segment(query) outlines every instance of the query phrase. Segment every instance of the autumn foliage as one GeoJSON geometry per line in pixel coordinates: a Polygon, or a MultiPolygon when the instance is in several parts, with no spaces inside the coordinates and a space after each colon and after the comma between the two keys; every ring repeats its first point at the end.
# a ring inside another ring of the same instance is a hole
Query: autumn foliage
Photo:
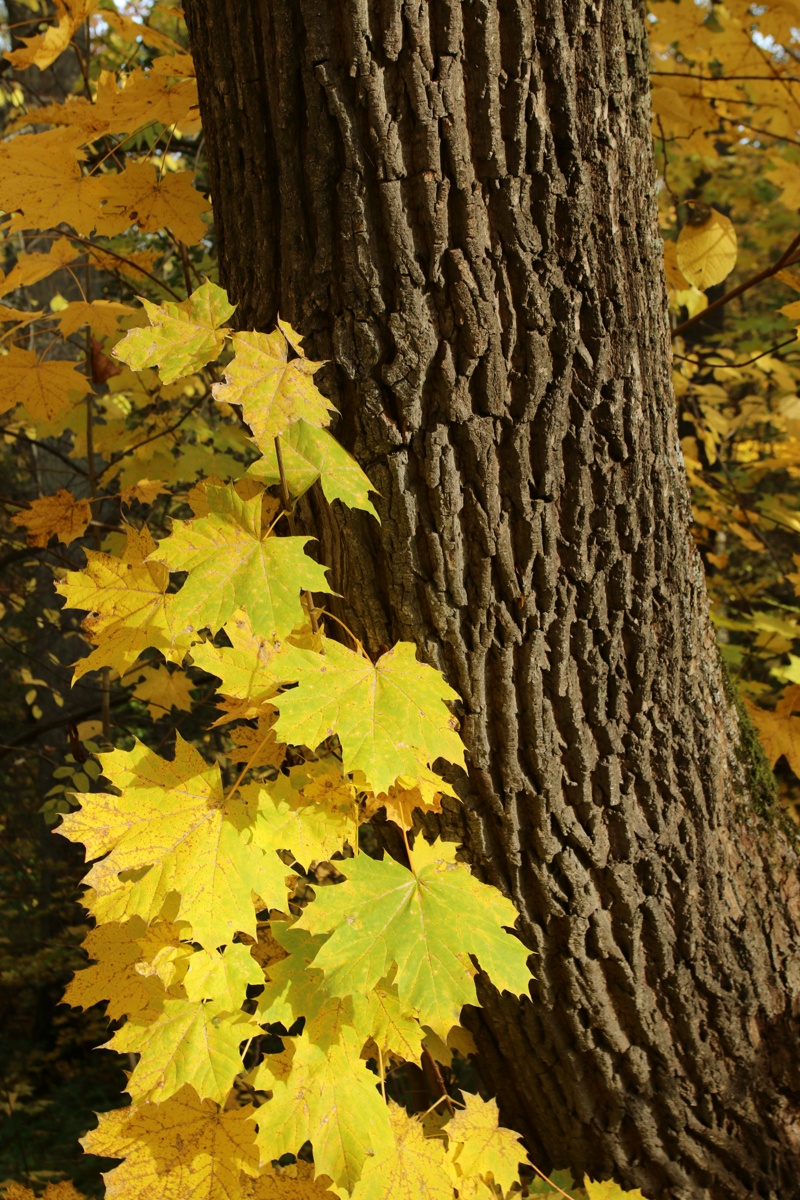
{"type": "MultiPolygon", "coordinates": [[[[8,54],[0,173],[6,272],[0,281],[0,409],[7,469],[4,645],[28,647],[13,668],[18,708],[49,737],[42,755],[58,768],[37,803],[58,836],[85,848],[83,958],[63,997],[76,1010],[103,1005],[127,1074],[128,1105],[103,1113],[81,1142],[88,1153],[121,1161],[103,1175],[108,1198],[354,1197],[498,1197],[520,1192],[614,1200],[617,1184],[537,1179],[516,1134],[500,1126],[495,1101],[467,1087],[472,1044],[459,1019],[481,969],[496,987],[525,995],[534,963],[516,934],[512,903],[472,875],[454,844],[425,838],[425,815],[458,804],[436,762],[465,766],[451,688],[402,641],[374,660],[326,611],[327,568],[312,557],[313,540],[294,535],[293,506],[308,489],[379,518],[368,476],[334,438],[335,410],[313,381],[323,364],[306,358],[302,334],[280,318],[272,331],[235,329],[235,306],[217,282],[193,64],[177,9],[94,0],[28,1],[32,24],[8,54]],[[411,1063],[433,1091],[426,1111],[405,1100],[398,1083],[411,1063]],[[396,858],[379,841],[388,821],[402,834],[396,858]]],[[[791,489],[800,464],[800,403],[792,354],[798,318],[800,168],[795,141],[800,115],[774,99],[791,70],[791,13],[658,0],[651,5],[654,119],[683,445],[723,654],[736,675],[791,812],[800,765],[800,658],[796,595],[800,592],[800,520],[791,489]]],[[[71,1200],[72,1183],[48,1182],[48,1200],[71,1200]]],[[[7,1184],[8,1200],[31,1195],[21,1183],[7,1184]]],[[[27,725],[6,747],[30,747],[27,725]]],[[[25,1183],[46,1182],[29,1163],[25,1183]]]]}

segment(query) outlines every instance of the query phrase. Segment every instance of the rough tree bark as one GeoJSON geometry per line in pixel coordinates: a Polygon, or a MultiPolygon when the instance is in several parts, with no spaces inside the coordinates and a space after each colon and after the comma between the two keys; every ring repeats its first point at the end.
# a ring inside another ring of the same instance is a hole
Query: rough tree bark
{"type": "Polygon", "coordinates": [[[771,785],[718,661],[699,558],[689,537],[690,509],[674,421],[668,321],[652,162],[644,14],[632,0],[185,0],[200,93],[223,280],[237,304],[239,327],[270,329],[278,312],[304,334],[309,355],[333,360],[318,380],[342,413],[336,432],[380,489],[381,523],[313,497],[300,514],[346,603],[339,613],[372,651],[408,638],[460,693],[469,772],[452,775],[463,803],[462,836],[476,870],[515,900],[535,976],[523,1002],[481,987],[482,1010],[469,1013],[484,1078],[497,1093],[505,1121],[523,1133],[534,1161],[641,1188],[649,1198],[786,1197],[796,1193],[800,1167],[800,965],[797,855],[768,813],[771,785]]]}

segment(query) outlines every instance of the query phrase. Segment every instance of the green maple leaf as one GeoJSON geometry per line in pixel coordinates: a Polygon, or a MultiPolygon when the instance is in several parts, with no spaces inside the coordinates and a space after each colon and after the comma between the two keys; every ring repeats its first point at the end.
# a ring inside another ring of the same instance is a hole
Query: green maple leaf
{"type": "MultiPolygon", "coordinates": [[[[328,430],[317,428],[301,419],[289,427],[281,436],[281,448],[284,470],[289,490],[293,497],[302,496],[319,477],[324,495],[330,504],[336,498],[351,507],[363,509],[380,519],[367,494],[369,490],[379,494],[353,457],[340,445],[328,430]]],[[[264,448],[263,456],[250,467],[246,474],[267,486],[281,483],[274,443],[264,448]]]]}
{"type": "Polygon", "coordinates": [[[303,355],[288,360],[288,341],[282,330],[278,329],[268,334],[253,331],[233,334],[234,357],[224,370],[225,384],[213,384],[212,392],[217,401],[241,406],[243,418],[250,427],[257,445],[263,453],[290,425],[301,418],[312,425],[323,426],[328,424],[335,407],[313,384],[312,376],[325,363],[308,360],[303,355]]]}
{"type": "Polygon", "coordinates": [[[231,484],[225,487],[209,486],[206,490],[209,514],[176,525],[171,535],[159,544],[150,561],[165,563],[173,571],[188,571],[190,575],[175,598],[173,610],[175,624],[196,628],[220,629],[239,606],[246,609],[254,631],[271,639],[283,637],[307,618],[300,600],[300,589],[329,591],[324,568],[302,552],[310,537],[270,538],[262,527],[262,502],[259,496],[244,502],[231,484]]]}
{"type": "Polygon", "coordinates": [[[396,962],[395,983],[400,1004],[446,1041],[450,1028],[458,1023],[463,1004],[478,1004],[469,954],[475,955],[498,989],[527,994],[530,973],[527,966],[528,950],[502,927],[513,925],[517,915],[513,905],[498,890],[475,879],[464,864],[454,862],[455,846],[439,842],[432,847],[418,839],[413,852],[416,874],[385,857],[380,863],[363,854],[342,865],[348,875],[344,884],[319,889],[315,902],[307,906],[295,926],[316,934],[333,932],[315,956],[314,966],[324,971],[326,987],[335,995],[368,994],[396,962]]]}
{"type": "Polygon", "coordinates": [[[247,1013],[221,1013],[217,1005],[174,999],[165,1001],[163,1011],[147,1024],[130,1019],[104,1047],[122,1053],[137,1053],[141,1056],[125,1088],[134,1100],[164,1101],[186,1084],[190,1084],[201,1098],[223,1102],[242,1067],[239,1045],[262,1031],[247,1013]]]}
{"type": "Polygon", "coordinates": [[[181,919],[190,922],[196,939],[209,948],[229,943],[237,930],[256,936],[253,891],[270,907],[286,908],[286,868],[276,854],[264,854],[252,839],[256,816],[254,803],[224,796],[218,766],[209,766],[194,748],[178,736],[174,761],[165,760],[138,741],[133,750],[100,755],[104,774],[124,793],[120,796],[102,793],[79,794],[80,810],[66,815],[58,831],[73,841],[83,842],[90,860],[106,856],[92,867],[84,881],[95,890],[88,903],[98,920],[122,921],[136,915],[151,921],[168,899],[176,898],[181,919]],[[144,872],[139,879],[121,881],[119,873],[144,872]]]}
{"type": "Polygon", "coordinates": [[[416,778],[421,756],[429,764],[441,756],[465,767],[463,744],[453,729],[457,723],[445,706],[444,699],[457,700],[457,694],[432,667],[416,661],[416,645],[400,641],[375,664],[329,638],[325,644],[325,653],[300,674],[298,687],[281,695],[277,703],[281,713],[274,729],[279,740],[313,749],[335,732],[341,741],[344,773],[361,770],[374,793],[387,792],[400,774],[416,778]]]}
{"type": "Polygon", "coordinates": [[[130,330],[124,339],[113,348],[112,354],[136,371],[158,367],[161,380],[166,385],[201,368],[220,354],[227,333],[219,328],[233,313],[236,307],[229,304],[226,291],[207,281],[182,303],[167,301],[160,306],[141,298],[151,324],[147,327],[130,330]]]}
{"type": "Polygon", "coordinates": [[[317,1172],[326,1174],[339,1186],[352,1190],[364,1164],[372,1155],[389,1153],[393,1143],[386,1107],[377,1088],[377,1080],[360,1058],[361,1042],[355,1032],[344,1027],[341,1042],[323,1048],[313,1043],[306,1032],[292,1040],[294,1052],[288,1077],[275,1080],[269,1069],[269,1055],[261,1065],[253,1086],[272,1089],[273,1097],[257,1110],[258,1136],[263,1161],[271,1161],[285,1153],[295,1153],[307,1139],[312,1141],[317,1172]]]}
{"type": "Polygon", "coordinates": [[[500,1127],[497,1102],[493,1098],[486,1102],[478,1095],[464,1093],[465,1108],[457,1112],[445,1127],[448,1140],[448,1160],[452,1167],[457,1187],[459,1179],[491,1176],[493,1183],[499,1184],[505,1194],[519,1178],[519,1164],[528,1160],[518,1135],[512,1130],[500,1127]]]}

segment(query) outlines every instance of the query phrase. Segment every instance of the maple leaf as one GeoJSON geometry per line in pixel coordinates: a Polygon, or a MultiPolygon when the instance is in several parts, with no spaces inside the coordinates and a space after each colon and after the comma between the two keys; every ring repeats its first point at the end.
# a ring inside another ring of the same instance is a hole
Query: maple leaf
{"type": "Polygon", "coordinates": [[[498,989],[527,994],[530,975],[527,965],[528,951],[518,939],[504,932],[503,926],[513,927],[517,914],[512,904],[498,890],[475,879],[464,864],[454,862],[455,845],[439,842],[429,846],[418,838],[414,851],[415,874],[388,858],[378,863],[364,853],[342,865],[348,877],[344,884],[318,889],[316,901],[305,908],[296,925],[313,933],[332,933],[315,958],[315,966],[325,971],[326,984],[335,995],[367,994],[388,972],[393,962],[397,964],[396,984],[400,1002],[445,1041],[452,1026],[458,1024],[463,1004],[477,1004],[473,969],[468,956],[475,955],[498,989]]]}
{"type": "Polygon", "coordinates": [[[78,500],[71,492],[60,488],[55,495],[44,497],[30,502],[28,508],[12,517],[11,522],[26,529],[28,546],[46,547],[53,535],[66,545],[83,536],[92,516],[90,503],[87,499],[78,500]]]}
{"type": "Polygon", "coordinates": [[[425,766],[424,762],[418,762],[414,778],[401,775],[386,792],[376,794],[366,787],[366,782],[362,772],[354,772],[354,781],[367,795],[363,811],[364,818],[368,818],[381,808],[385,808],[387,818],[406,828],[411,828],[413,810],[418,807],[424,812],[438,812],[442,810],[441,799],[443,794],[454,795],[454,790],[440,776],[425,766]]]}
{"type": "Polygon", "coordinates": [[[130,163],[122,172],[102,176],[98,183],[102,190],[103,206],[94,218],[97,232],[108,237],[123,233],[135,223],[141,232],[155,232],[168,226],[176,238],[189,246],[197,242],[205,235],[206,227],[200,215],[211,207],[201,194],[192,185],[194,174],[188,171],[169,173],[160,178],[155,167],[148,161],[130,163]]]}
{"type": "MultiPolygon", "coordinates": [[[[278,742],[275,736],[273,727],[278,711],[273,708],[259,715],[257,727],[243,726],[239,727],[230,732],[233,745],[228,755],[232,763],[247,764],[249,768],[256,769],[266,766],[279,767],[284,760],[287,747],[285,743],[278,742]]],[[[227,723],[230,719],[230,714],[225,714],[215,725],[227,723]]]]}
{"type": "Polygon", "coordinates": [[[416,661],[416,645],[400,641],[373,666],[370,660],[329,639],[325,643],[325,654],[304,668],[298,687],[280,696],[276,736],[289,743],[314,748],[335,732],[342,745],[344,772],[361,771],[374,792],[387,792],[400,775],[416,776],[420,757],[429,763],[441,756],[464,767],[464,745],[454,731],[455,720],[444,705],[444,699],[457,700],[457,694],[432,667],[416,661]]]}
{"type": "MultiPolygon", "coordinates": [[[[351,507],[364,509],[381,521],[367,494],[370,490],[380,495],[355,460],[326,429],[317,428],[302,419],[296,421],[281,434],[281,453],[288,489],[292,496],[301,497],[319,478],[324,495],[330,504],[336,498],[351,507]]],[[[269,486],[281,483],[274,442],[263,446],[263,456],[248,468],[247,475],[269,486]]]]}
{"type": "Polygon", "coordinates": [[[181,670],[170,671],[165,665],[145,668],[141,673],[140,680],[133,689],[133,695],[147,702],[150,715],[154,720],[175,708],[184,711],[190,711],[192,706],[191,690],[195,686],[192,680],[181,670]]]}
{"type": "Polygon", "coordinates": [[[517,1133],[500,1126],[497,1102],[493,1098],[485,1102],[480,1096],[464,1092],[465,1107],[457,1112],[445,1127],[448,1142],[447,1161],[452,1171],[455,1184],[460,1190],[460,1180],[477,1176],[487,1182],[498,1184],[505,1193],[519,1177],[519,1164],[528,1160],[517,1133]]]}
{"type": "Polygon", "coordinates": [[[351,1193],[351,1200],[453,1200],[453,1184],[447,1170],[444,1147],[440,1138],[426,1138],[421,1122],[413,1117],[409,1117],[404,1108],[390,1100],[388,1108],[394,1144],[388,1153],[368,1159],[365,1163],[361,1176],[351,1193]]]}
{"type": "Polygon", "coordinates": [[[190,575],[175,598],[175,619],[184,629],[210,627],[218,630],[240,605],[247,610],[253,629],[271,639],[285,636],[304,618],[299,589],[330,591],[325,576],[326,568],[316,563],[302,551],[310,537],[269,537],[262,528],[261,498],[242,501],[231,484],[224,488],[208,487],[209,515],[178,523],[170,536],[161,542],[149,561],[166,563],[172,571],[188,570],[190,575]]]}
{"type": "Polygon", "coordinates": [[[583,1188],[589,1200],[646,1200],[641,1191],[637,1189],[628,1191],[624,1190],[619,1184],[611,1180],[596,1182],[584,1177],[583,1188]]]}
{"type": "Polygon", "coordinates": [[[307,660],[288,643],[274,642],[265,636],[254,632],[248,616],[242,609],[237,609],[225,624],[225,632],[232,644],[230,647],[217,647],[209,642],[193,645],[191,654],[194,665],[220,679],[219,692],[232,702],[226,705],[226,716],[216,723],[222,724],[235,719],[248,719],[260,716],[273,707],[267,702],[276,695],[281,685],[294,681],[307,660]]]}
{"type": "Polygon", "coordinates": [[[408,1013],[400,1002],[395,984],[384,980],[377,984],[369,996],[360,995],[352,997],[354,1014],[353,1026],[361,1036],[369,1038],[370,1049],[379,1050],[384,1057],[391,1055],[407,1061],[417,1062],[420,1058],[425,1040],[424,1032],[415,1017],[408,1013]]]}
{"type": "Polygon", "coordinates": [[[120,494],[120,501],[127,506],[133,499],[145,504],[152,504],[156,497],[167,492],[162,481],[141,478],[137,483],[121,489],[120,494]]]}
{"type": "Polygon", "coordinates": [[[97,207],[103,183],[94,176],[84,178],[80,164],[83,158],[80,132],[70,129],[56,129],[44,132],[19,135],[0,145],[0,208],[17,214],[7,226],[8,231],[27,229],[46,229],[64,223],[72,226],[80,236],[90,235],[97,219],[97,207]]]}
{"type": "Polygon", "coordinates": [[[65,598],[67,607],[85,610],[91,615],[84,620],[83,628],[97,649],[75,665],[74,680],[90,671],[109,665],[124,673],[147,647],[156,647],[167,657],[181,658],[191,639],[175,631],[172,615],[173,597],[166,594],[170,575],[163,565],[145,561],[156,546],[146,528],[138,531],[129,525],[126,529],[126,549],[121,558],[91,550],[86,551],[87,565],[82,571],[70,572],[65,581],[56,584],[56,591],[65,598]]]}
{"type": "Polygon", "coordinates": [[[160,1013],[147,1020],[130,1018],[103,1047],[122,1053],[138,1053],[140,1058],[127,1082],[126,1089],[135,1101],[145,1099],[160,1101],[167,1099],[187,1083],[203,1098],[223,1102],[243,1066],[238,1046],[262,1031],[248,1014],[240,1012],[223,1012],[218,1005],[167,998],[160,1013]]]}
{"type": "Polygon", "coordinates": [[[255,841],[264,851],[291,850],[297,862],[308,866],[312,861],[327,860],[335,851],[340,851],[348,835],[354,840],[354,796],[349,811],[330,810],[321,804],[292,804],[291,787],[280,784],[286,777],[281,774],[274,784],[251,784],[242,791],[256,802],[258,815],[254,835],[255,841]]]}
{"type": "Polygon", "coordinates": [[[165,997],[165,989],[157,978],[144,976],[135,969],[142,956],[139,940],[147,927],[141,917],[134,917],[126,922],[114,922],[99,925],[88,933],[82,947],[96,962],[76,972],[66,989],[62,999],[71,1006],[85,1009],[106,1001],[108,1018],[115,1020],[125,1015],[159,1011],[165,997]]]}
{"type": "Polygon", "coordinates": [[[242,1180],[242,1200],[334,1200],[335,1193],[329,1190],[328,1186],[331,1182],[328,1176],[320,1175],[315,1178],[315,1166],[303,1160],[298,1161],[285,1167],[275,1167],[265,1170],[255,1179],[245,1176],[242,1180]]]}
{"type": "Polygon", "coordinates": [[[38,1196],[31,1190],[12,1181],[4,1184],[3,1200],[86,1200],[84,1194],[77,1191],[71,1182],[62,1180],[57,1183],[48,1183],[44,1191],[38,1196]]]}
{"type": "Polygon", "coordinates": [[[38,361],[34,351],[13,346],[7,354],[0,358],[0,412],[8,411],[18,403],[23,404],[31,418],[36,421],[49,421],[70,407],[73,401],[87,395],[91,390],[87,380],[76,363],[62,360],[50,361],[38,361]]]}
{"type": "Polygon", "coordinates": [[[137,940],[141,955],[135,966],[136,972],[144,978],[156,978],[160,980],[164,988],[173,995],[178,994],[171,990],[186,974],[189,958],[195,954],[193,948],[183,939],[191,937],[191,928],[187,922],[177,922],[157,921],[150,925],[137,940]]]}
{"type": "Polygon", "coordinates": [[[477,1047],[471,1034],[462,1026],[458,1025],[450,1029],[446,1043],[429,1029],[425,1031],[424,1046],[436,1061],[446,1066],[451,1067],[453,1060],[453,1051],[456,1050],[464,1058],[477,1053],[477,1047]]]}
{"type": "Polygon", "coordinates": [[[256,1128],[252,1118],[254,1110],[249,1106],[223,1111],[209,1099],[201,1100],[190,1086],[185,1085],[165,1103],[142,1103],[100,1114],[98,1127],[80,1141],[86,1153],[112,1158],[125,1158],[123,1163],[104,1175],[106,1200],[237,1200],[240,1171],[258,1174],[258,1150],[255,1142],[256,1128]]]}
{"type": "Polygon", "coordinates": [[[227,943],[238,930],[255,935],[256,925],[252,894],[260,896],[268,907],[285,908],[287,901],[284,879],[288,871],[277,855],[265,855],[252,841],[255,813],[253,803],[224,796],[218,765],[209,766],[191,745],[178,736],[174,761],[165,760],[137,741],[132,752],[118,750],[99,756],[104,774],[123,794],[119,796],[103,793],[77,794],[82,808],[65,816],[58,832],[85,845],[88,859],[107,856],[92,867],[84,882],[95,890],[90,905],[99,920],[121,920],[134,915],[155,916],[173,893],[179,893],[177,916],[191,924],[196,939],[209,948],[227,943]],[[119,872],[145,872],[136,880],[120,881],[119,872]]]}
{"type": "Polygon", "coordinates": [[[213,384],[212,391],[215,399],[220,402],[241,406],[243,418],[250,427],[257,446],[263,451],[274,444],[274,439],[300,418],[311,425],[323,426],[328,424],[335,407],[313,384],[312,376],[324,364],[301,357],[288,360],[288,342],[283,332],[279,329],[267,334],[252,331],[233,334],[234,357],[223,371],[225,383],[213,384]]]}
{"type": "Polygon", "coordinates": [[[60,0],[58,24],[49,26],[43,33],[31,38],[23,38],[24,47],[4,54],[6,58],[17,71],[35,66],[44,71],[69,45],[73,36],[82,23],[97,9],[99,0],[60,0]]]}
{"type": "Polygon", "coordinates": [[[20,327],[28,324],[42,316],[41,310],[19,310],[4,304],[0,304],[0,322],[5,323],[16,322],[20,327]]]}
{"type": "Polygon", "coordinates": [[[102,72],[98,84],[96,102],[84,116],[83,124],[93,139],[100,133],[129,133],[142,127],[156,123],[168,126],[175,124],[185,126],[196,117],[198,101],[196,80],[190,78],[184,79],[168,88],[162,73],[151,70],[148,74],[142,70],[131,71],[126,77],[124,87],[120,87],[115,75],[110,72],[102,72]]]}
{"type": "Polygon", "coordinates": [[[129,330],[125,338],[114,347],[112,354],[136,371],[157,366],[163,384],[169,384],[199,369],[218,356],[224,343],[226,331],[219,329],[235,310],[235,306],[229,304],[224,290],[207,281],[184,301],[177,303],[168,301],[159,306],[141,297],[151,326],[129,330]]]}
{"type": "Polygon", "coordinates": [[[800,776],[800,716],[792,715],[795,709],[800,709],[800,687],[792,686],[785,689],[774,711],[763,709],[746,700],[744,702],[751,719],[759,734],[759,738],[771,768],[773,768],[780,757],[784,756],[790,768],[796,776],[800,776]]]}
{"type": "Polygon", "coordinates": [[[81,326],[88,324],[93,331],[101,337],[113,337],[118,333],[120,319],[134,315],[136,311],[133,307],[126,304],[103,300],[90,302],[74,301],[58,313],[60,332],[65,338],[76,332],[81,326]]]}
{"type": "Polygon", "coordinates": [[[735,229],[729,218],[713,209],[698,208],[693,213],[693,218],[706,217],[702,222],[690,219],[681,231],[676,244],[676,256],[677,266],[689,283],[704,291],[724,280],[736,264],[737,252],[737,239],[735,229]]]}
{"type": "Polygon", "coordinates": [[[37,283],[76,259],[80,253],[67,238],[57,238],[51,245],[47,253],[35,253],[21,254],[12,270],[4,277],[0,286],[0,295],[5,295],[14,290],[37,283]]]}
{"type": "Polygon", "coordinates": [[[258,1140],[263,1162],[270,1162],[285,1153],[296,1153],[306,1140],[312,1139],[315,1167],[345,1189],[352,1190],[365,1162],[374,1155],[390,1154],[393,1141],[386,1107],[377,1089],[377,1080],[359,1057],[361,1044],[354,1032],[344,1027],[341,1041],[324,1050],[310,1041],[306,1032],[292,1040],[294,1052],[288,1077],[274,1080],[269,1068],[270,1055],[259,1066],[254,1087],[271,1087],[273,1097],[258,1109],[258,1140]]]}
{"type": "Polygon", "coordinates": [[[264,975],[256,959],[251,955],[248,947],[239,943],[234,943],[225,947],[223,951],[209,951],[202,949],[193,954],[188,961],[188,968],[181,982],[187,999],[194,1001],[212,1000],[220,1011],[235,1011],[240,1008],[245,998],[248,985],[264,985],[264,975]]]}

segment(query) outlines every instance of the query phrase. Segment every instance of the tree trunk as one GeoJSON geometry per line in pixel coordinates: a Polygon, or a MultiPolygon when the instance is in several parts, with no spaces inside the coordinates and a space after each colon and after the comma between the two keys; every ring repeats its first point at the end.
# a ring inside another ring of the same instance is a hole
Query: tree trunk
{"type": "Polygon", "coordinates": [[[451,771],[464,811],[448,815],[478,873],[514,899],[535,977],[523,1002],[481,985],[482,1010],[468,1010],[484,1077],[539,1166],[616,1179],[656,1200],[790,1196],[800,1176],[800,921],[795,850],[769,812],[774,786],[718,661],[676,432],[667,309],[649,124],[648,53],[643,12],[630,0],[185,0],[197,70],[222,273],[242,328],[272,328],[278,312],[304,334],[309,356],[332,360],[317,380],[342,413],[335,432],[380,489],[381,528],[366,513],[327,507],[315,489],[299,513],[345,602],[337,610],[372,652],[405,638],[460,691],[469,772],[451,771]]]}

